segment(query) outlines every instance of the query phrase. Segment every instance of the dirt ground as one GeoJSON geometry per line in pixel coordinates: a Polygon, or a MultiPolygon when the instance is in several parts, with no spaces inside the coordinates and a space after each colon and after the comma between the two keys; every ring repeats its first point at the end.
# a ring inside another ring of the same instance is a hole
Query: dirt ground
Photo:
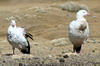
{"type": "Polygon", "coordinates": [[[100,2],[99,0],[78,0],[72,1],[78,3],[87,5],[89,7],[91,15],[86,17],[87,20],[89,24],[90,30],[90,35],[87,41],[82,47],[82,49],[83,53],[77,56],[78,55],[73,55],[65,57],[63,56],[65,53],[69,53],[72,52],[72,48],[73,46],[70,42],[68,38],[68,25],[71,21],[75,19],[76,13],[65,11],[61,9],[61,5],[65,4],[66,3],[71,1],[69,0],[36,0],[32,1],[32,0],[29,2],[14,2],[4,3],[0,3],[0,43],[0,66],[32,66],[40,64],[44,64],[45,66],[49,65],[58,66],[96,66],[100,66],[100,31],[97,30],[100,30],[100,4],[99,6],[100,2]],[[33,41],[29,39],[31,47],[31,54],[27,55],[28,54],[23,54],[17,49],[16,48],[15,55],[11,55],[12,53],[12,49],[11,45],[7,42],[6,35],[8,27],[9,27],[10,21],[11,18],[15,18],[17,23],[17,26],[22,26],[26,28],[34,37],[34,41],[33,41]]]}

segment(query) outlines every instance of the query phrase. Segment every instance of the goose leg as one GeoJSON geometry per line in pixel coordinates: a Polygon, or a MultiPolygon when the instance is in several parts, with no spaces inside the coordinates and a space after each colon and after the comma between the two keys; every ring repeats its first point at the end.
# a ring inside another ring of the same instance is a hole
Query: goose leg
{"type": "Polygon", "coordinates": [[[15,47],[13,47],[13,54],[15,54],[14,51],[15,51],[15,47]]]}
{"type": "Polygon", "coordinates": [[[76,51],[75,46],[73,46],[73,53],[76,51]]]}
{"type": "Polygon", "coordinates": [[[80,53],[81,49],[81,46],[79,46],[75,48],[76,52],[79,53],[80,53]]]}

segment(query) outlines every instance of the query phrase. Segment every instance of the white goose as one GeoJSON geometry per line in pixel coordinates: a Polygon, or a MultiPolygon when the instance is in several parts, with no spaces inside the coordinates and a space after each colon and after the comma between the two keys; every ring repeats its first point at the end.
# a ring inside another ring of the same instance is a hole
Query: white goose
{"type": "Polygon", "coordinates": [[[33,37],[30,33],[27,33],[25,29],[21,27],[17,27],[16,24],[15,20],[11,20],[11,23],[8,29],[7,35],[7,39],[11,46],[12,46],[13,50],[13,54],[16,54],[14,52],[16,47],[17,48],[23,53],[26,54],[30,54],[30,46],[29,42],[27,38],[29,37],[33,40],[32,36],[33,37]]]}
{"type": "Polygon", "coordinates": [[[86,41],[89,35],[89,27],[87,22],[85,18],[84,17],[84,16],[89,15],[87,11],[85,10],[79,10],[77,13],[76,19],[77,17],[77,19],[73,21],[69,24],[69,30],[68,28],[69,34],[69,38],[71,42],[73,45],[73,52],[75,52],[80,53],[82,44],[86,41]]]}

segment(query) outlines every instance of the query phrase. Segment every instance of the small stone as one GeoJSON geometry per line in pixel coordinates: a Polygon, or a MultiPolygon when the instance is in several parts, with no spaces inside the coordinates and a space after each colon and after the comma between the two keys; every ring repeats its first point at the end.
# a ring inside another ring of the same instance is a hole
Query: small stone
{"type": "Polygon", "coordinates": [[[19,63],[19,66],[25,66],[25,64],[21,63],[19,63]]]}
{"type": "Polygon", "coordinates": [[[87,41],[87,43],[90,43],[90,41],[87,41]]]}
{"type": "Polygon", "coordinates": [[[5,63],[5,61],[2,62],[5,63]]]}
{"type": "Polygon", "coordinates": [[[34,59],[40,59],[38,57],[34,57],[34,59]]]}
{"type": "Polygon", "coordinates": [[[92,43],[96,43],[96,39],[95,41],[93,38],[92,43]]]}
{"type": "Polygon", "coordinates": [[[60,62],[65,62],[64,58],[60,58],[59,61],[60,62]]]}
{"type": "Polygon", "coordinates": [[[26,58],[21,58],[23,60],[26,58]]]}
{"type": "Polygon", "coordinates": [[[51,58],[54,56],[50,55],[47,57],[51,58]]]}
{"type": "Polygon", "coordinates": [[[33,44],[36,46],[38,46],[38,44],[33,44]]]}
{"type": "Polygon", "coordinates": [[[91,51],[94,52],[95,52],[95,50],[91,51]]]}
{"type": "Polygon", "coordinates": [[[98,42],[99,44],[100,42],[100,41],[98,42]]]}
{"type": "Polygon", "coordinates": [[[96,16],[91,16],[94,18],[96,18],[96,16]]]}
{"type": "Polygon", "coordinates": [[[69,56],[68,55],[64,55],[63,58],[68,58],[69,56]]]}

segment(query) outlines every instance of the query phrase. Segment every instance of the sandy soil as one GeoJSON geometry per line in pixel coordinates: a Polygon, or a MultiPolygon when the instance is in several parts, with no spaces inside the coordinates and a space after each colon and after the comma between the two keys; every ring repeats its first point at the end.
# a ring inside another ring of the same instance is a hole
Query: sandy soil
{"type": "Polygon", "coordinates": [[[65,57],[62,56],[65,55],[63,54],[72,52],[72,46],[73,46],[70,42],[68,38],[68,25],[74,18],[75,20],[75,13],[64,11],[59,7],[69,1],[62,0],[56,1],[58,0],[50,0],[52,1],[46,0],[39,0],[41,1],[27,2],[21,3],[17,3],[13,2],[9,4],[10,3],[4,3],[0,4],[0,29],[1,27],[0,34],[0,66],[23,66],[23,65],[27,66],[31,66],[35,64],[42,64],[47,65],[51,64],[60,66],[64,66],[65,63],[65,66],[86,66],[87,63],[87,66],[94,66],[95,63],[97,65],[95,66],[100,66],[100,31],[97,30],[100,30],[100,22],[99,24],[100,18],[100,9],[99,5],[100,1],[98,0],[92,1],[94,0],[84,0],[80,1],[76,0],[75,2],[85,4],[89,7],[91,16],[86,17],[90,27],[90,36],[86,43],[83,45],[82,49],[83,53],[79,55],[72,55],[65,57]],[[8,42],[7,43],[6,36],[7,28],[9,27],[10,21],[13,17],[15,18],[17,22],[17,26],[22,26],[26,28],[34,37],[34,41],[30,40],[31,50],[31,54],[29,55],[25,54],[25,55],[21,53],[17,48],[15,52],[15,55],[11,55],[12,53],[12,48],[8,42]]]}

